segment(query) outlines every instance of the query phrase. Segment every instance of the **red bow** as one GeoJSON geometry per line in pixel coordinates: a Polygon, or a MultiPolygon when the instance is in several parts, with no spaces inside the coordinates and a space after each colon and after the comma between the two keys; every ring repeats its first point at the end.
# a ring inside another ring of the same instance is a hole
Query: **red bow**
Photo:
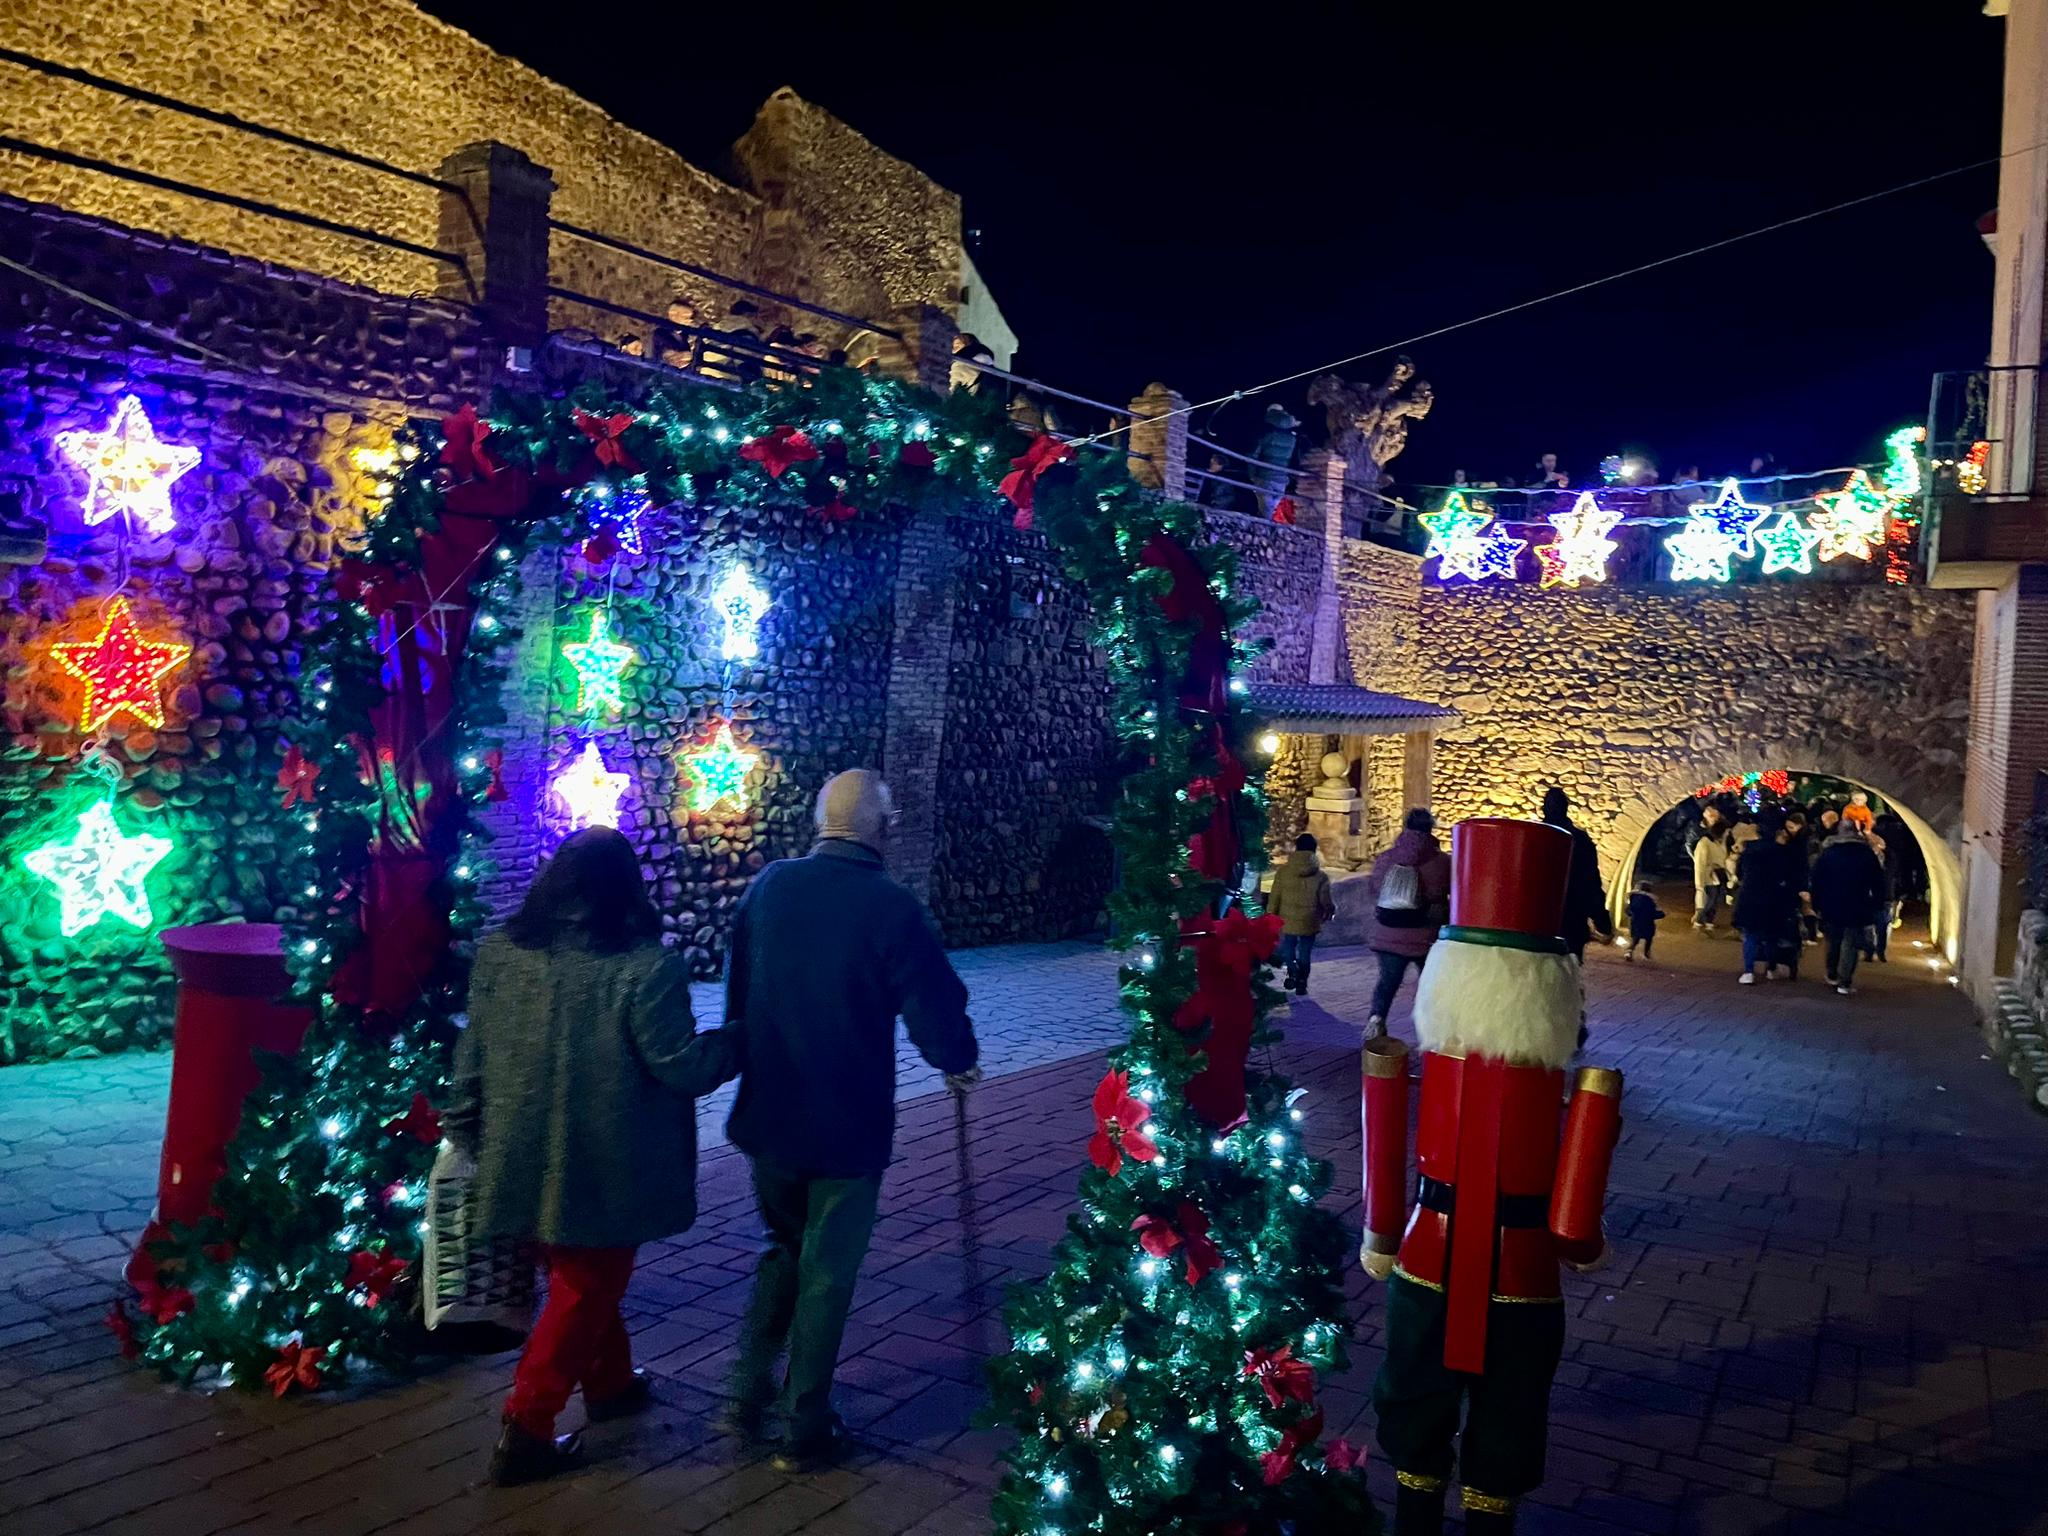
{"type": "Polygon", "coordinates": [[[318,766],[307,759],[296,744],[288,745],[277,779],[277,784],[284,792],[281,808],[288,809],[298,803],[311,804],[314,799],[314,789],[320,770],[318,766]]]}
{"type": "Polygon", "coordinates": [[[625,473],[637,472],[639,467],[626,450],[621,440],[622,433],[636,422],[631,413],[618,413],[600,417],[576,407],[572,413],[574,423],[593,444],[594,455],[599,464],[613,467],[625,473]]]}
{"type": "Polygon", "coordinates": [[[489,425],[480,419],[474,405],[465,403],[456,413],[443,418],[444,441],[440,453],[440,461],[448,467],[458,481],[486,478],[498,472],[499,466],[485,445],[491,431],[489,425]]]}
{"type": "Polygon", "coordinates": [[[821,455],[807,435],[794,426],[785,424],[774,427],[770,431],[743,444],[739,450],[739,457],[760,465],[772,479],[777,479],[794,464],[818,459],[821,455]]]}
{"type": "Polygon", "coordinates": [[[903,467],[918,470],[929,470],[935,466],[935,456],[929,444],[921,440],[913,439],[904,443],[899,454],[899,462],[903,467]]]}
{"type": "Polygon", "coordinates": [[[308,1348],[297,1340],[280,1346],[278,1360],[265,1371],[265,1381],[271,1387],[274,1397],[282,1397],[295,1386],[311,1392],[321,1385],[320,1367],[325,1355],[325,1346],[308,1348]]]}
{"type": "Polygon", "coordinates": [[[1183,1031],[1209,1026],[1202,1048],[1208,1063],[1184,1090],[1187,1102],[1206,1122],[1218,1127],[1233,1125],[1244,1115],[1246,1100],[1245,1070],[1256,1014],[1251,978],[1253,965],[1270,957],[1279,943],[1281,920],[1275,915],[1252,919],[1236,908],[1214,923],[1199,916],[1182,922],[1182,940],[1194,942],[1196,957],[1196,990],[1174,1015],[1172,1023],[1183,1031]]]}
{"type": "Polygon", "coordinates": [[[1156,1258],[1168,1257],[1177,1246],[1184,1249],[1187,1283],[1196,1284],[1222,1264],[1222,1256],[1216,1244],[1208,1238],[1209,1224],[1207,1217],[1192,1200],[1182,1200],[1172,1220],[1147,1213],[1134,1220],[1133,1227],[1139,1234],[1140,1246],[1156,1258]]]}
{"type": "Polygon", "coordinates": [[[1270,1406],[1277,1409],[1289,1400],[1306,1403],[1313,1400],[1315,1393],[1315,1377],[1313,1369],[1308,1363],[1292,1356],[1290,1345],[1282,1345],[1275,1349],[1248,1350],[1245,1354],[1244,1376],[1258,1379],[1263,1388],[1270,1406]]]}
{"type": "Polygon", "coordinates": [[[488,778],[483,797],[487,803],[496,804],[502,803],[511,798],[502,773],[504,758],[503,749],[493,748],[483,754],[483,761],[488,773],[488,778]]]}
{"type": "Polygon", "coordinates": [[[154,1278],[147,1278],[136,1284],[137,1302],[140,1309],[160,1325],[167,1324],[195,1306],[192,1291],[182,1287],[164,1286],[154,1278]]]}
{"type": "Polygon", "coordinates": [[[416,1093],[406,1114],[387,1122],[383,1129],[388,1133],[409,1135],[427,1145],[437,1145],[441,1139],[440,1117],[423,1093],[416,1093]]]}
{"type": "Polygon", "coordinates": [[[428,601],[427,588],[417,574],[405,575],[388,568],[345,559],[341,564],[336,579],[337,589],[346,601],[360,602],[372,616],[381,618],[403,602],[425,607],[428,601]]]}
{"type": "Polygon", "coordinates": [[[116,1299],[104,1321],[104,1326],[117,1338],[122,1358],[132,1360],[140,1354],[140,1346],[136,1338],[133,1324],[121,1302],[116,1299]]]}
{"type": "Polygon", "coordinates": [[[1325,1450],[1324,1463],[1328,1470],[1339,1473],[1346,1473],[1363,1470],[1369,1453],[1365,1447],[1352,1447],[1347,1440],[1340,1436],[1325,1450]]]}
{"type": "Polygon", "coordinates": [[[1101,1080],[1092,1099],[1097,1129],[1089,1141],[1088,1152],[1095,1165],[1111,1176],[1119,1174],[1125,1155],[1138,1162],[1150,1162],[1158,1156],[1156,1144],[1140,1129],[1151,1119],[1151,1108],[1128,1093],[1128,1072],[1110,1070],[1101,1080]]]}
{"type": "Polygon", "coordinates": [[[1324,1423],[1324,1413],[1319,1409],[1310,1416],[1288,1427],[1283,1433],[1279,1446],[1261,1458],[1264,1481],[1269,1487],[1284,1481],[1296,1470],[1299,1454],[1319,1437],[1324,1423]]]}
{"type": "Polygon", "coordinates": [[[1026,530],[1032,528],[1036,481],[1049,469],[1073,456],[1071,446],[1040,431],[1023,455],[1011,460],[1012,472],[1001,480],[998,491],[1018,508],[1012,522],[1017,529],[1026,530]]]}
{"type": "Polygon", "coordinates": [[[1296,504],[1291,497],[1282,496],[1276,501],[1272,509],[1271,520],[1277,524],[1292,526],[1297,523],[1296,504]]]}
{"type": "Polygon", "coordinates": [[[829,524],[843,523],[852,520],[857,514],[857,509],[845,503],[839,496],[835,495],[831,501],[812,508],[812,514],[829,524]]]}
{"type": "Polygon", "coordinates": [[[408,1267],[405,1261],[382,1252],[363,1249],[351,1253],[344,1281],[344,1291],[363,1290],[372,1305],[381,1304],[408,1267]]]}

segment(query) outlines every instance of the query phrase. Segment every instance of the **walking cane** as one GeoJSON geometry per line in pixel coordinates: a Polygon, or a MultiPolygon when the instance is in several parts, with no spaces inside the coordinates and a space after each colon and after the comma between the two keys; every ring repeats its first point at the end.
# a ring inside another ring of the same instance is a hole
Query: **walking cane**
{"type": "Polygon", "coordinates": [[[980,1231],[968,1133],[967,1112],[968,1082],[948,1080],[953,1099],[958,1186],[958,1214],[962,1244],[963,1293],[970,1306],[978,1310],[981,1285],[980,1231]]]}

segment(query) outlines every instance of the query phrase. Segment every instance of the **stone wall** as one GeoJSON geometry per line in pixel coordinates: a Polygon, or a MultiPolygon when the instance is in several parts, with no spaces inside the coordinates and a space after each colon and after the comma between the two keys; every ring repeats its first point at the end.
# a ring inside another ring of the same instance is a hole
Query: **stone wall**
{"type": "Polygon", "coordinates": [[[1320,530],[1277,524],[1243,514],[1211,512],[1206,519],[1211,537],[1234,547],[1238,560],[1237,592],[1258,599],[1261,610],[1248,622],[1239,638],[1267,642],[1271,646],[1250,669],[1249,677],[1262,682],[1306,682],[1310,680],[1310,653],[1317,596],[1321,586],[1324,543],[1320,530]]]}
{"type": "Polygon", "coordinates": [[[152,1043],[165,1037],[171,1010],[159,927],[229,918],[270,919],[292,899],[285,823],[274,782],[289,721],[310,703],[302,692],[305,639],[323,615],[337,540],[359,525],[373,488],[354,453],[388,445],[394,416],[447,409],[465,389],[478,352],[468,314],[433,301],[401,302],[325,280],[277,275],[258,264],[0,200],[0,248],[64,285],[89,288],[161,330],[204,338],[213,359],[197,362],[51,287],[0,270],[0,301],[12,324],[0,347],[0,487],[49,530],[49,555],[37,566],[0,566],[0,724],[0,844],[16,852],[72,836],[78,815],[103,792],[80,773],[82,687],[54,663],[51,645],[94,638],[113,595],[126,594],[147,636],[192,646],[192,657],[165,680],[163,728],[147,729],[129,713],[110,722],[107,746],[123,772],[114,813],[123,832],[168,837],[175,850],[144,882],[154,921],[146,932],[109,917],[71,937],[60,934],[54,889],[10,856],[0,863],[0,904],[9,914],[0,947],[0,1061],[152,1043]],[[199,448],[201,461],[172,488],[176,527],[164,537],[118,538],[119,518],[88,529],[81,514],[85,480],[56,450],[59,432],[103,429],[125,393],[137,395],[163,441],[199,448]]]}
{"type": "MultiPolygon", "coordinates": [[[[955,307],[961,280],[958,198],[788,91],[772,97],[741,145],[740,165],[761,169],[761,183],[733,187],[552,81],[401,0],[219,0],[173,12],[132,0],[17,0],[0,10],[0,45],[431,176],[458,146],[491,139],[515,146],[555,175],[555,217],[669,256],[779,288],[858,316],[921,301],[955,307]]],[[[440,203],[433,188],[14,66],[0,63],[10,133],[36,143],[435,247],[440,203]]],[[[0,154],[0,190],[394,293],[435,292],[446,267],[416,254],[25,156],[0,154]]],[[[566,235],[555,236],[551,263],[556,284],[660,315],[680,281],[711,320],[738,295],[566,235]]],[[[681,44],[627,67],[677,70],[677,91],[687,93],[692,46],[681,44]]],[[[555,320],[611,335],[632,323],[557,303],[555,320]]]]}
{"type": "Polygon", "coordinates": [[[1440,816],[1533,815],[1546,785],[1562,785],[1600,847],[1609,879],[1655,819],[1703,783],[1729,772],[1776,767],[1829,774],[1879,789],[1949,845],[1959,836],[1964,746],[1970,700],[1972,594],[1919,588],[1796,582],[1673,589],[1633,586],[1546,592],[1524,584],[1423,585],[1415,556],[1352,540],[1345,546],[1340,576],[1352,666],[1358,683],[1451,705],[1464,721],[1438,738],[1433,797],[1440,816]]]}

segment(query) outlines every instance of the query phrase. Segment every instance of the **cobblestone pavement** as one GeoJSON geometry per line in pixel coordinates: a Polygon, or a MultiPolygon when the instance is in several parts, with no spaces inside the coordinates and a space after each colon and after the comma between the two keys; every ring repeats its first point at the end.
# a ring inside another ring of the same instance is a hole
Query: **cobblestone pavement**
{"type": "MultiPolygon", "coordinates": [[[[1590,956],[1592,1059],[1625,1069],[1627,1122],[1608,1212],[1615,1262],[1600,1276],[1567,1280],[1572,1337],[1555,1392],[1549,1476],[1522,1528],[1545,1532],[2048,1532],[2048,1201],[2048,1128],[1981,1051],[1965,1005],[1910,947],[1845,1000],[1817,984],[1737,988],[1733,944],[1670,932],[1655,967],[1590,956]]],[[[69,1532],[678,1532],[868,1536],[983,1532],[1001,1436],[969,1427],[982,1357],[1001,1340],[992,1307],[999,1283],[1038,1276],[1071,1204],[1100,1044],[1115,1031],[1108,960],[1080,945],[963,954],[996,1076],[973,1100],[971,1146],[984,1290],[965,1296],[953,1114],[929,1076],[907,1073],[899,1151],[847,1344],[840,1406],[873,1449],[818,1478],[786,1480],[708,1433],[758,1230],[740,1157],[720,1146],[702,1161],[700,1224],[682,1240],[646,1249],[628,1301],[639,1357],[660,1379],[663,1405],[649,1416],[592,1432],[592,1467],[562,1483],[506,1493],[477,1487],[511,1357],[470,1360],[304,1402],[178,1392],[118,1361],[99,1323],[128,1242],[148,1207],[166,1070],[162,1057],[12,1069],[0,1073],[0,1524],[8,1536],[69,1532]]],[[[1355,1030],[1373,979],[1369,954],[1325,956],[1277,1054],[1309,1091],[1307,1130],[1337,1162],[1335,1201],[1356,1208],[1355,1030]]],[[[1323,1387],[1332,1430],[1369,1440],[1380,1301],[1354,1271],[1354,1365],[1323,1387]]],[[[1376,1461],[1370,1475],[1384,1503],[1390,1478],[1376,1461]]]]}

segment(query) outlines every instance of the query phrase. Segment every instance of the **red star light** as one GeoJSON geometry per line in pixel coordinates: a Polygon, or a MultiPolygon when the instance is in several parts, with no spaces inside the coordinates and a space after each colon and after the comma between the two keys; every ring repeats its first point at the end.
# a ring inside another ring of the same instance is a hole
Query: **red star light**
{"type": "Polygon", "coordinates": [[[108,607],[102,628],[94,640],[53,645],[52,652],[62,670],[86,684],[78,729],[90,735],[124,710],[151,729],[162,729],[165,719],[160,686],[162,678],[184,662],[192,652],[188,645],[171,641],[152,641],[141,633],[126,597],[117,597],[108,607]]]}

